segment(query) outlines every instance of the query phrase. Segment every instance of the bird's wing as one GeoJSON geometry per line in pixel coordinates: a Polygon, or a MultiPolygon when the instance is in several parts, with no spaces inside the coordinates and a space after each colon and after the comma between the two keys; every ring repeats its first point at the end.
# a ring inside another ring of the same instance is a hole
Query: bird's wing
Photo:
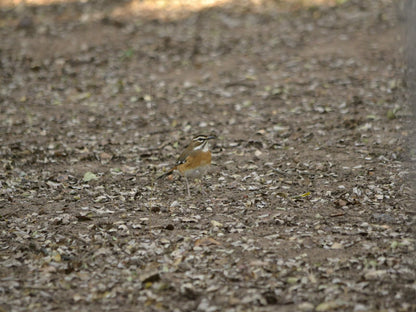
{"type": "Polygon", "coordinates": [[[191,153],[194,150],[191,150],[187,148],[180,154],[180,155],[177,160],[175,165],[179,165],[185,163],[187,158],[191,153]]]}

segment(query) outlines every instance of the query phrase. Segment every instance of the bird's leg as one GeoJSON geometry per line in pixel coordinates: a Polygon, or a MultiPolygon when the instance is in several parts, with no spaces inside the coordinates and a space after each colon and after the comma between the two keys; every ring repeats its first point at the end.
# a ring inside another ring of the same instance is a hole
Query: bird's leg
{"type": "Polygon", "coordinates": [[[185,175],[185,180],[186,184],[188,197],[191,197],[189,185],[187,177],[185,175]]]}

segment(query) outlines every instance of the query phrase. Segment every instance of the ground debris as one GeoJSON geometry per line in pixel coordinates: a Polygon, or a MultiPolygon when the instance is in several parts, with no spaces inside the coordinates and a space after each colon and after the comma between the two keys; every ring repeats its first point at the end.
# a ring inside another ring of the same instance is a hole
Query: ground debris
{"type": "Polygon", "coordinates": [[[402,36],[401,5],[390,1],[267,1],[18,1],[0,7],[1,70],[0,75],[0,311],[138,311],[259,311],[414,311],[415,286],[414,189],[412,184],[415,150],[407,142],[415,135],[407,96],[402,36]],[[197,134],[215,134],[218,138],[212,141],[212,167],[200,181],[189,180],[192,196],[187,198],[184,178],[173,175],[161,181],[155,178],[173,164],[191,137],[197,134]]]}

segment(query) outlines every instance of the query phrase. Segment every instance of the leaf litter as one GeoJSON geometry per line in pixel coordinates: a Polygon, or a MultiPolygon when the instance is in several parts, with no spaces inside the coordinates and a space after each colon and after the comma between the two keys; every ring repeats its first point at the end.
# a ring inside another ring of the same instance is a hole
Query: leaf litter
{"type": "Polygon", "coordinates": [[[0,207],[0,309],[7,311],[97,310],[196,311],[369,311],[415,311],[415,248],[411,148],[406,144],[413,134],[411,112],[407,102],[403,51],[399,51],[401,28],[401,6],[392,1],[349,1],[310,5],[306,2],[231,2],[196,11],[135,10],[134,5],[149,5],[150,1],[133,2],[131,7],[112,1],[0,8],[0,34],[2,43],[0,121],[1,130],[0,207]],[[192,135],[200,133],[217,133],[213,148],[213,167],[200,184],[192,183],[192,198],[185,198],[184,182],[178,177],[154,184],[155,176],[175,159],[192,135]]]}

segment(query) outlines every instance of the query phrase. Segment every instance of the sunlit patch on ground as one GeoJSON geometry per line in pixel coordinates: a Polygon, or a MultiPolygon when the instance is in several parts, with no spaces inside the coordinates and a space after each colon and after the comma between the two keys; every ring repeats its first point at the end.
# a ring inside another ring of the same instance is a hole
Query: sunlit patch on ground
{"type": "Polygon", "coordinates": [[[232,7],[236,12],[249,10],[263,12],[268,10],[277,8],[287,10],[291,10],[303,7],[318,6],[316,5],[329,6],[343,3],[347,0],[283,0],[279,1],[267,0],[246,0],[242,1],[222,0],[202,0],[198,1],[186,0],[169,1],[163,0],[146,0],[142,1],[136,0],[119,7],[113,11],[114,16],[137,15],[143,15],[148,16],[152,15],[157,18],[168,19],[182,18],[194,12],[215,7],[232,7]]]}
{"type": "MultiPolygon", "coordinates": [[[[120,1],[119,5],[114,12],[115,15],[132,15],[130,14],[141,15],[155,14],[161,17],[172,18],[179,17],[194,12],[213,7],[232,5],[233,7],[248,8],[260,10],[266,10],[272,7],[277,7],[291,9],[302,7],[317,6],[330,6],[344,3],[349,0],[245,0],[241,1],[223,0],[175,0],[171,1],[165,0],[135,0],[126,2],[120,1]]],[[[88,3],[88,0],[83,0],[79,1],[73,0],[0,0],[0,7],[11,8],[29,6],[44,6],[56,4],[71,3],[88,3]]]]}

